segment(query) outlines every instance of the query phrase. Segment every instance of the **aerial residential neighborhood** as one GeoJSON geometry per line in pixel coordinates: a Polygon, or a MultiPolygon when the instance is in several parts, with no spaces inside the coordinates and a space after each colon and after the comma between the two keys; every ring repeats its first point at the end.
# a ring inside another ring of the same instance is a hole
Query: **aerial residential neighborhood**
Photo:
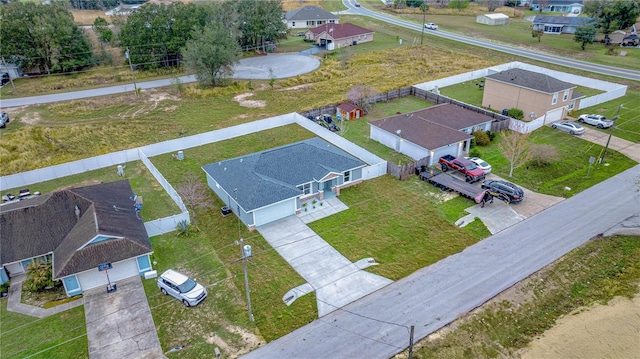
{"type": "Polygon", "coordinates": [[[640,4],[639,0],[506,1],[230,1],[218,2],[80,0],[69,3],[10,2],[0,5],[2,45],[0,49],[0,198],[0,358],[150,358],[491,357],[634,357],[638,350],[640,195],[640,4]]]}

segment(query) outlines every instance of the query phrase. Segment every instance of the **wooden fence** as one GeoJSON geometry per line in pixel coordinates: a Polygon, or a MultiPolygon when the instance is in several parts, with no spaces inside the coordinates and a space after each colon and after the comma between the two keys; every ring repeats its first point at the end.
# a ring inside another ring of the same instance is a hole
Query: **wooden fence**
{"type": "Polygon", "coordinates": [[[402,166],[387,162],[387,173],[401,180],[405,180],[415,173],[415,169],[424,166],[428,166],[430,157],[425,157],[415,162],[409,163],[402,166]]]}

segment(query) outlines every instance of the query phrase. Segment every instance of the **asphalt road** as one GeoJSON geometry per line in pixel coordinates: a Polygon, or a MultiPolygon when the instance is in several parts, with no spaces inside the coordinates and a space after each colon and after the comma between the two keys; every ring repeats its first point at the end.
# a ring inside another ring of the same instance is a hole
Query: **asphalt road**
{"type": "MultiPolygon", "coordinates": [[[[320,63],[318,59],[313,57],[293,54],[287,55],[274,54],[272,55],[242,59],[234,68],[233,79],[257,79],[266,80],[272,77],[278,78],[287,78],[310,72],[319,67],[320,63]]],[[[8,99],[0,99],[0,108],[6,108],[63,101],[109,95],[130,92],[134,97],[134,84],[128,84],[63,93],[8,99]]],[[[175,83],[175,79],[170,78],[151,81],[138,82],[136,86],[141,89],[148,89],[169,86],[175,83]]],[[[189,83],[198,81],[194,75],[179,76],[180,83],[189,83]]]]}
{"type": "MultiPolygon", "coordinates": [[[[631,70],[615,67],[591,63],[550,54],[525,49],[518,47],[500,44],[467,36],[439,30],[432,30],[424,29],[425,37],[423,41],[428,42],[429,36],[436,36],[462,42],[473,45],[527,58],[586,71],[628,79],[640,81],[640,71],[631,70]]],[[[350,9],[345,13],[351,14],[367,16],[375,19],[421,32],[422,31],[421,24],[403,20],[376,12],[362,7],[356,7],[351,3],[356,0],[343,0],[343,4],[350,9]]]]}
{"type": "Polygon", "coordinates": [[[640,215],[640,195],[638,181],[640,177],[640,165],[592,187],[474,245],[457,254],[440,261],[359,300],[247,354],[244,358],[389,358],[407,348],[409,343],[409,326],[415,326],[414,341],[419,340],[456,319],[460,315],[473,309],[594,237],[606,232],[629,217],[640,215]]]}

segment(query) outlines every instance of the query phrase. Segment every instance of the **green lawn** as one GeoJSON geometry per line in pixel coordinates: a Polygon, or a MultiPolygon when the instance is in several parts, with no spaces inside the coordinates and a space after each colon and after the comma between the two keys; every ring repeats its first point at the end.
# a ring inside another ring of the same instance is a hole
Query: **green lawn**
{"type": "MultiPolygon", "coordinates": [[[[146,168],[141,161],[133,161],[127,163],[124,171],[125,177],[118,176],[116,166],[107,167],[70,176],[62,177],[57,179],[25,186],[30,189],[31,193],[38,191],[44,194],[55,190],[73,186],[90,185],[106,182],[111,182],[124,179],[128,179],[132,188],[133,192],[143,197],[143,208],[140,213],[145,221],[153,220],[181,213],[178,207],[146,168]]],[[[2,190],[2,195],[9,193],[17,195],[22,188],[2,190]]]]}
{"type": "Polygon", "coordinates": [[[86,327],[83,306],[77,307],[56,315],[40,319],[7,311],[7,298],[1,298],[0,303],[0,357],[5,358],[36,358],[49,359],[88,358],[88,343],[86,335],[86,327]]]}

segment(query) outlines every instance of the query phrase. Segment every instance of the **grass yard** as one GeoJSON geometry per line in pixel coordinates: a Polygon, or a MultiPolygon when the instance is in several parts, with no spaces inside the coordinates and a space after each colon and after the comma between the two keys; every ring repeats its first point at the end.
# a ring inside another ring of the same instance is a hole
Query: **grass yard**
{"type": "MultiPolygon", "coordinates": [[[[180,211],[178,207],[146,168],[141,161],[127,162],[124,172],[126,176],[122,177],[118,176],[115,166],[82,173],[75,175],[63,177],[53,180],[30,185],[28,187],[32,193],[38,191],[44,194],[63,188],[91,185],[106,182],[112,182],[124,179],[128,179],[134,193],[142,196],[144,203],[140,214],[145,221],[158,219],[180,213],[180,211]]],[[[2,195],[9,193],[17,195],[22,188],[16,188],[12,189],[2,190],[2,195]]]]}
{"type": "MultiPolygon", "coordinates": [[[[631,298],[638,293],[640,277],[640,241],[635,237],[621,236],[594,240],[572,251],[561,259],[493,299],[481,309],[468,314],[440,334],[433,335],[417,344],[418,349],[414,353],[414,357],[419,359],[442,358],[475,358],[520,357],[514,351],[527,347],[543,333],[554,326],[561,317],[570,315],[577,309],[588,308],[596,303],[605,304],[616,296],[631,298]]],[[[597,337],[600,342],[607,341],[597,337]]]]}
{"type": "Polygon", "coordinates": [[[2,358],[34,358],[49,359],[88,358],[88,345],[83,305],[56,315],[41,319],[7,311],[7,298],[1,298],[0,303],[0,354],[2,358]]]}

